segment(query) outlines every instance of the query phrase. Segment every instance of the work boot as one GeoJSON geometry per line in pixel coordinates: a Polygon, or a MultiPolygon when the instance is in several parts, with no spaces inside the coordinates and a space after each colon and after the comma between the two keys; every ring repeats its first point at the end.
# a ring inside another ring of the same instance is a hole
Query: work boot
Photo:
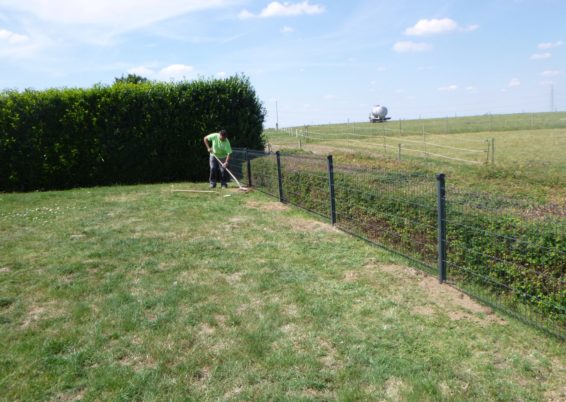
{"type": "Polygon", "coordinates": [[[226,189],[228,187],[227,184],[225,184],[225,183],[221,185],[221,187],[226,189]]]}
{"type": "Polygon", "coordinates": [[[211,183],[209,187],[211,189],[217,188],[216,187],[216,183],[211,183]]]}

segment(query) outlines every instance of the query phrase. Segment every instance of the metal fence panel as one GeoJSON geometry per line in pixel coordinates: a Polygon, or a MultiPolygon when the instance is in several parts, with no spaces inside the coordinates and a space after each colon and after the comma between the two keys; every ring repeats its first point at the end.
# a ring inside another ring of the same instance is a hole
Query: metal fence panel
{"type": "Polygon", "coordinates": [[[237,173],[245,180],[248,175],[248,165],[251,169],[249,176],[257,189],[330,220],[334,220],[339,228],[412,260],[423,270],[444,280],[486,303],[523,319],[562,338],[566,338],[566,212],[558,208],[546,210],[519,200],[508,199],[490,194],[469,193],[450,186],[448,181],[445,188],[431,175],[354,167],[331,163],[331,159],[319,156],[284,154],[273,155],[265,152],[238,150],[234,158],[235,164],[242,167],[237,173]]]}

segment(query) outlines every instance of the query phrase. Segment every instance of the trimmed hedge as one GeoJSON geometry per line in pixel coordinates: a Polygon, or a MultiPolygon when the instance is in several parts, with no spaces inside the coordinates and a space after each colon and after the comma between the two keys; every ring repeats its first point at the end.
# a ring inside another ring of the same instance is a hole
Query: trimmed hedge
{"type": "Polygon", "coordinates": [[[80,186],[145,183],[182,180],[204,181],[208,174],[208,157],[202,143],[203,136],[223,128],[228,130],[232,147],[264,148],[262,135],[265,112],[248,78],[236,75],[227,79],[174,83],[117,83],[111,86],[98,86],[88,89],[51,89],[43,91],[5,91],[0,94],[0,191],[23,191],[70,188],[80,186]]]}

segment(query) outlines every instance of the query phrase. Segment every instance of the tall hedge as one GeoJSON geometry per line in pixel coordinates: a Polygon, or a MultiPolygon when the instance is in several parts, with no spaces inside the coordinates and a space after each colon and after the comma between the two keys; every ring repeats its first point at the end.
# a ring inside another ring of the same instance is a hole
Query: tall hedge
{"type": "Polygon", "coordinates": [[[97,86],[87,89],[61,89],[13,91],[5,91],[0,94],[0,191],[22,191],[70,188],[80,186],[158,182],[180,180],[204,180],[208,173],[207,155],[202,142],[203,136],[223,128],[228,129],[232,146],[261,149],[264,145],[262,135],[265,111],[247,77],[234,76],[227,79],[172,83],[117,83],[111,86],[97,86]]]}

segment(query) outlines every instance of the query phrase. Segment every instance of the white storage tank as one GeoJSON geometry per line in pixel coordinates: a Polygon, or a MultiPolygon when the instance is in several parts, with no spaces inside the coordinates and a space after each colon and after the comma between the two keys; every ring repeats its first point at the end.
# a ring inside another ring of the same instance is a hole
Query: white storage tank
{"type": "Polygon", "coordinates": [[[370,122],[382,122],[387,120],[391,118],[390,117],[386,117],[388,112],[388,110],[385,106],[379,105],[375,105],[372,109],[369,118],[370,122]]]}

